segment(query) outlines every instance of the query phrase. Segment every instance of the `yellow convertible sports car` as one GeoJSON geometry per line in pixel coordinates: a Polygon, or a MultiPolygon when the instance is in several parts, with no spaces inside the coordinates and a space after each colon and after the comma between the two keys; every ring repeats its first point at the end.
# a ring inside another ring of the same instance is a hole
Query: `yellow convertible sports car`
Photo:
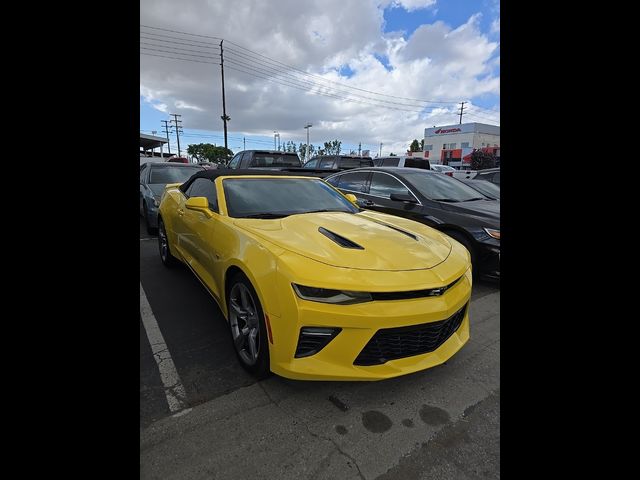
{"type": "Polygon", "coordinates": [[[159,208],[159,246],[162,262],[169,267],[182,262],[188,266],[215,299],[228,322],[238,358],[246,369],[260,378],[270,372],[289,378],[313,380],[378,380],[411,373],[441,364],[455,354],[469,339],[469,304],[472,282],[470,256],[464,246],[439,231],[407,219],[357,208],[354,196],[345,196],[321,179],[274,172],[231,170],[207,170],[194,174],[186,183],[166,185],[159,208]]]}

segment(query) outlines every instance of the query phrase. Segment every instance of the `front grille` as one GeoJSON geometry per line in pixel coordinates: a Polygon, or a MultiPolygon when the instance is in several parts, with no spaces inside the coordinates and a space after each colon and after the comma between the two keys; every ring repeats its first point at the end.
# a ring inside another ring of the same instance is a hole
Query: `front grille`
{"type": "Polygon", "coordinates": [[[439,296],[445,293],[449,289],[459,282],[463,278],[462,276],[457,279],[446,286],[430,289],[395,292],[372,292],[371,295],[373,300],[397,300],[421,298],[426,297],[439,296]]]}
{"type": "Polygon", "coordinates": [[[392,328],[378,330],[359,354],[353,364],[362,366],[383,364],[391,360],[418,355],[434,351],[439,347],[457,331],[463,321],[467,306],[467,304],[446,320],[404,327],[392,328]]]}

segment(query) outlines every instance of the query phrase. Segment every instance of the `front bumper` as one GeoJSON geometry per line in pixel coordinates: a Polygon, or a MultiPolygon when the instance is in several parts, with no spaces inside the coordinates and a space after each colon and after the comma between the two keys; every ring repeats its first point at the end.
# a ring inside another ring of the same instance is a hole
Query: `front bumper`
{"type": "MultiPolygon", "coordinates": [[[[302,300],[295,295],[287,277],[279,275],[280,307],[280,315],[269,314],[270,323],[273,333],[273,342],[270,346],[271,371],[286,378],[310,380],[378,380],[404,375],[436,366],[450,358],[469,340],[469,315],[467,306],[461,324],[447,340],[431,352],[395,359],[376,365],[355,365],[356,358],[378,330],[439,322],[452,316],[469,302],[472,282],[470,269],[456,284],[440,296],[414,299],[375,301],[351,305],[334,305],[302,300]],[[301,358],[294,358],[301,327],[338,327],[343,330],[321,350],[312,356],[301,358]]],[[[426,273],[416,271],[408,276],[424,277],[426,273]]]]}
{"type": "Polygon", "coordinates": [[[478,259],[477,263],[478,267],[478,273],[484,278],[498,280],[500,279],[500,247],[499,242],[495,241],[491,243],[479,243],[478,254],[478,259]]]}

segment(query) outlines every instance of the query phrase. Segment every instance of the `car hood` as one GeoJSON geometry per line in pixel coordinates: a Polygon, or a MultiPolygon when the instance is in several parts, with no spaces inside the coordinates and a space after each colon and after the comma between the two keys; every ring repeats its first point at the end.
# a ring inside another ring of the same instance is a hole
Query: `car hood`
{"type": "Polygon", "coordinates": [[[406,225],[396,227],[407,233],[394,229],[391,221],[375,220],[362,214],[353,214],[337,212],[292,215],[281,219],[268,220],[260,219],[235,219],[234,224],[285,249],[323,263],[338,267],[366,270],[400,271],[409,270],[429,269],[443,262],[451,252],[451,244],[437,232],[432,236],[410,230],[406,225]],[[341,239],[332,239],[320,232],[320,228],[350,241],[362,248],[349,248],[341,245],[341,239]]]}
{"type": "Polygon", "coordinates": [[[454,212],[472,215],[478,217],[482,217],[493,220],[497,220],[499,223],[500,217],[500,202],[495,200],[474,200],[474,201],[451,203],[441,203],[443,209],[454,212]]]}

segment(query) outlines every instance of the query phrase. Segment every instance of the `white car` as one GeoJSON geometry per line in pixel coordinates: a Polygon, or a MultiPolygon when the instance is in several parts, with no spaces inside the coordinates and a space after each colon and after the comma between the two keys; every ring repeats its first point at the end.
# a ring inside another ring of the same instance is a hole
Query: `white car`
{"type": "Polygon", "coordinates": [[[434,172],[443,173],[444,173],[449,176],[453,176],[453,172],[457,172],[455,171],[457,170],[452,167],[446,165],[436,164],[431,164],[431,168],[434,172]]]}

